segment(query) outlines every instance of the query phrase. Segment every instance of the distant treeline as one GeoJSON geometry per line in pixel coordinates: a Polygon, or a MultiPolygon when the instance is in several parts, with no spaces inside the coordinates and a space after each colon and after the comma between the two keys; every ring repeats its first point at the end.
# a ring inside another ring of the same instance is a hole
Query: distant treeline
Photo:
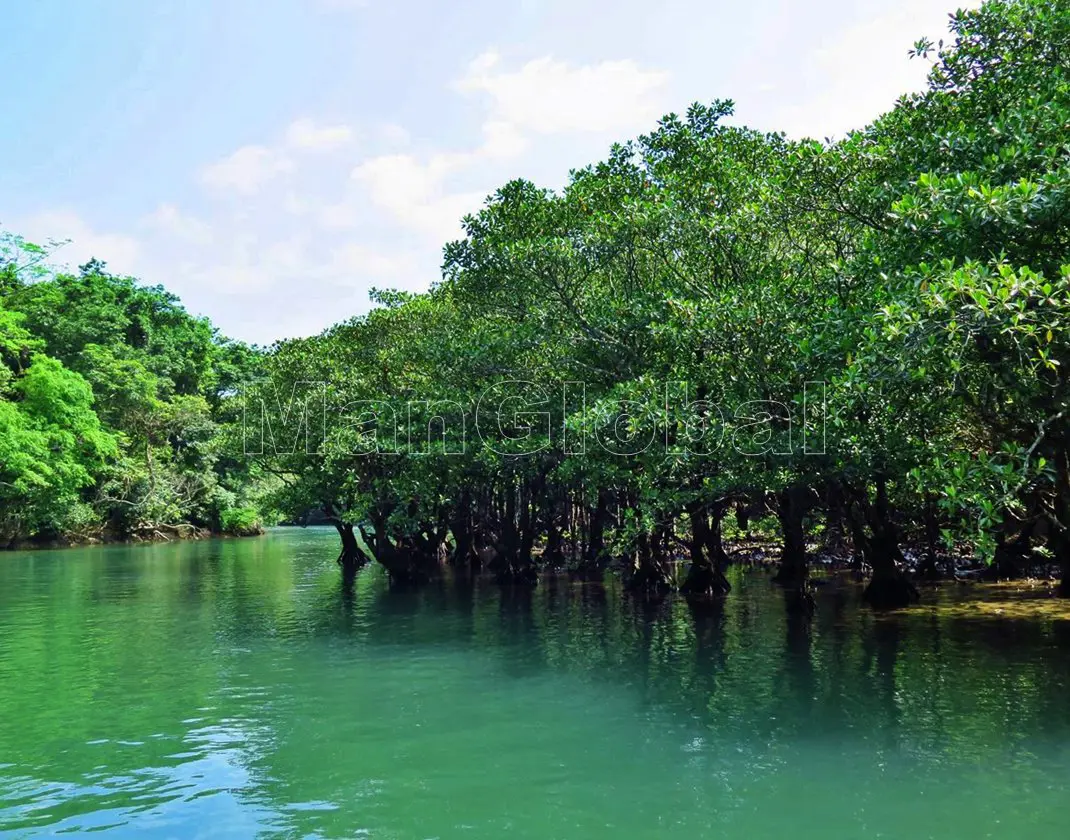
{"type": "Polygon", "coordinates": [[[229,447],[224,430],[234,425],[236,385],[255,373],[262,355],[257,349],[223,338],[207,319],[190,316],[171,293],[107,273],[105,264],[92,260],[76,274],[54,273],[45,268],[49,251],[10,234],[0,237],[0,547],[30,542],[78,542],[113,539],[152,540],[194,537],[209,532],[243,535],[261,532],[260,496],[264,486],[238,448],[229,447]]]}

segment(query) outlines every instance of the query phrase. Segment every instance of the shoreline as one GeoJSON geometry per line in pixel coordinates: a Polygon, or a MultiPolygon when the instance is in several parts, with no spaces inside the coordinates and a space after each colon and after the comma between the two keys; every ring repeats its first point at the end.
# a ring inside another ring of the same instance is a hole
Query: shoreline
{"type": "Polygon", "coordinates": [[[125,537],[106,535],[78,538],[55,538],[38,542],[32,539],[17,541],[0,546],[0,552],[31,551],[45,550],[51,551],[99,546],[136,546],[163,545],[184,542],[197,542],[214,538],[243,539],[263,536],[267,532],[265,527],[253,532],[240,533],[220,532],[195,528],[189,532],[175,532],[175,536],[168,536],[157,530],[151,537],[125,537]]]}

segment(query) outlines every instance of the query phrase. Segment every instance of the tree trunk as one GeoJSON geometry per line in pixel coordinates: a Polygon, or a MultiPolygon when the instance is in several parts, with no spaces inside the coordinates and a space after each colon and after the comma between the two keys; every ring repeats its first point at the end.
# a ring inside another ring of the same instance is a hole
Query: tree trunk
{"type": "Polygon", "coordinates": [[[373,511],[372,532],[368,532],[363,526],[359,526],[361,536],[373,552],[375,560],[381,564],[386,570],[392,585],[400,587],[418,586],[430,579],[434,571],[432,559],[404,540],[399,540],[396,546],[387,533],[385,511],[373,511]]]}
{"type": "Polygon", "coordinates": [[[981,578],[989,581],[1012,580],[1022,578],[1030,553],[1030,528],[1024,527],[1011,539],[1012,527],[1006,516],[996,535],[996,546],[992,562],[982,573],[981,578]]]}
{"type": "Polygon", "coordinates": [[[900,565],[903,559],[898,540],[898,531],[893,522],[888,501],[886,479],[878,476],[876,502],[869,510],[872,535],[870,542],[870,559],[873,569],[873,574],[863,596],[870,605],[879,609],[892,609],[907,606],[919,598],[918,591],[901,570],[900,565]]]}
{"type": "Polygon", "coordinates": [[[520,488],[519,532],[518,549],[518,556],[515,565],[524,573],[528,571],[534,572],[532,553],[537,533],[537,517],[533,515],[533,487],[531,483],[523,482],[520,488]]]}
{"type": "Polygon", "coordinates": [[[1059,597],[1070,598],[1070,524],[1070,453],[1063,437],[1063,444],[1058,448],[1056,460],[1057,480],[1055,506],[1056,515],[1050,523],[1055,556],[1061,561],[1061,579],[1058,591],[1059,597]]]}
{"type": "Polygon", "coordinates": [[[846,507],[843,491],[838,482],[830,481],[826,488],[826,507],[825,550],[835,556],[841,556],[845,549],[846,539],[845,533],[846,507]]]}
{"type": "Polygon", "coordinates": [[[653,537],[644,531],[638,534],[636,561],[632,574],[625,584],[627,591],[649,598],[660,598],[672,590],[671,580],[657,546],[659,534],[655,533],[653,537]]]}
{"type": "Polygon", "coordinates": [[[723,546],[722,523],[728,509],[728,503],[719,503],[711,506],[709,524],[705,531],[705,545],[707,557],[711,559],[715,569],[722,572],[730,564],[730,559],[723,546]]]}
{"type": "Polygon", "coordinates": [[[533,534],[530,525],[530,509],[526,484],[522,482],[518,485],[510,479],[505,492],[505,505],[503,520],[503,535],[499,549],[493,560],[493,567],[498,583],[504,585],[518,585],[533,586],[537,584],[537,573],[531,560],[531,551],[533,544],[533,534]]]}
{"type": "Polygon", "coordinates": [[[551,501],[547,514],[547,540],[543,558],[546,566],[559,567],[564,558],[564,543],[561,524],[558,514],[557,505],[551,501]]]}
{"type": "Polygon", "coordinates": [[[735,516],[737,527],[745,538],[748,532],[750,519],[749,514],[749,510],[746,504],[741,501],[737,503],[735,510],[735,516]]]}
{"type": "Polygon", "coordinates": [[[851,535],[853,550],[851,567],[857,575],[862,575],[865,565],[870,563],[869,556],[869,540],[865,532],[864,517],[864,511],[860,510],[857,499],[848,500],[845,511],[851,535]]]}
{"type": "Polygon", "coordinates": [[[600,582],[604,579],[605,569],[605,554],[604,534],[609,511],[610,494],[605,490],[599,490],[595,509],[589,517],[589,525],[580,563],[573,573],[575,577],[585,581],[600,582]]]}
{"type": "Polygon", "coordinates": [[[473,565],[474,557],[474,538],[472,524],[472,504],[470,493],[466,490],[461,493],[450,523],[450,530],[453,536],[454,544],[454,549],[450,558],[451,565],[468,569],[473,565]]]}
{"type": "Polygon", "coordinates": [[[938,548],[940,533],[939,523],[937,519],[935,498],[930,494],[926,494],[924,508],[924,517],[925,533],[927,549],[925,558],[919,566],[918,573],[921,578],[929,580],[938,580],[941,576],[938,561],[938,548]]]}
{"type": "Polygon", "coordinates": [[[368,558],[359,546],[352,524],[335,520],[334,525],[339,535],[341,542],[341,550],[336,562],[347,572],[354,572],[362,567],[368,562],[368,558]]]}
{"type": "Polygon", "coordinates": [[[809,572],[803,521],[806,510],[806,489],[802,487],[790,487],[782,492],[778,498],[777,514],[782,528],[783,538],[783,545],[779,570],[774,579],[776,583],[797,588],[805,587],[809,572]]]}
{"type": "Polygon", "coordinates": [[[687,576],[680,592],[689,597],[712,597],[727,594],[731,588],[723,573],[727,558],[721,540],[721,522],[728,505],[717,502],[710,511],[712,522],[707,519],[707,510],[701,503],[695,502],[687,507],[691,530],[689,548],[691,563],[687,576]]]}

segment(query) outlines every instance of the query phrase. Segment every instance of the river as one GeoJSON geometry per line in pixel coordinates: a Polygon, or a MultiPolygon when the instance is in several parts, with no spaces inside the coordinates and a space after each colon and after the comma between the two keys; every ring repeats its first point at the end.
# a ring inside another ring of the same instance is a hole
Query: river
{"type": "Polygon", "coordinates": [[[961,615],[930,607],[879,617],[862,607],[852,585],[821,587],[813,621],[794,620],[764,573],[731,569],[734,591],[721,606],[695,612],[680,600],[655,608],[636,605],[617,588],[544,581],[533,594],[450,580],[415,593],[390,592],[379,568],[364,569],[348,592],[340,583],[333,529],[273,529],[264,538],[0,554],[0,833],[17,837],[88,832],[158,838],[271,836],[499,840],[849,838],[1065,838],[1070,814],[1070,622],[961,615]]]}

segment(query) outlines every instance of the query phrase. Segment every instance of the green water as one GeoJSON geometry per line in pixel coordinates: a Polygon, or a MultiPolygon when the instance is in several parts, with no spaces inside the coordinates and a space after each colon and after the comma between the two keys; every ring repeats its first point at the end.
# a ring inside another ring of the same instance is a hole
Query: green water
{"type": "Polygon", "coordinates": [[[761,574],[734,572],[735,591],[721,609],[694,616],[682,602],[641,610],[618,592],[558,582],[527,596],[450,583],[415,594],[390,593],[377,569],[364,570],[349,594],[340,585],[333,532],[313,529],[275,531],[263,539],[0,555],[0,832],[17,836],[101,830],[118,836],[452,838],[659,838],[1066,838],[1070,793],[1070,630],[1065,623],[970,621],[929,611],[879,620],[860,607],[853,589],[824,588],[811,626],[788,620],[782,597],[761,574]]]}

